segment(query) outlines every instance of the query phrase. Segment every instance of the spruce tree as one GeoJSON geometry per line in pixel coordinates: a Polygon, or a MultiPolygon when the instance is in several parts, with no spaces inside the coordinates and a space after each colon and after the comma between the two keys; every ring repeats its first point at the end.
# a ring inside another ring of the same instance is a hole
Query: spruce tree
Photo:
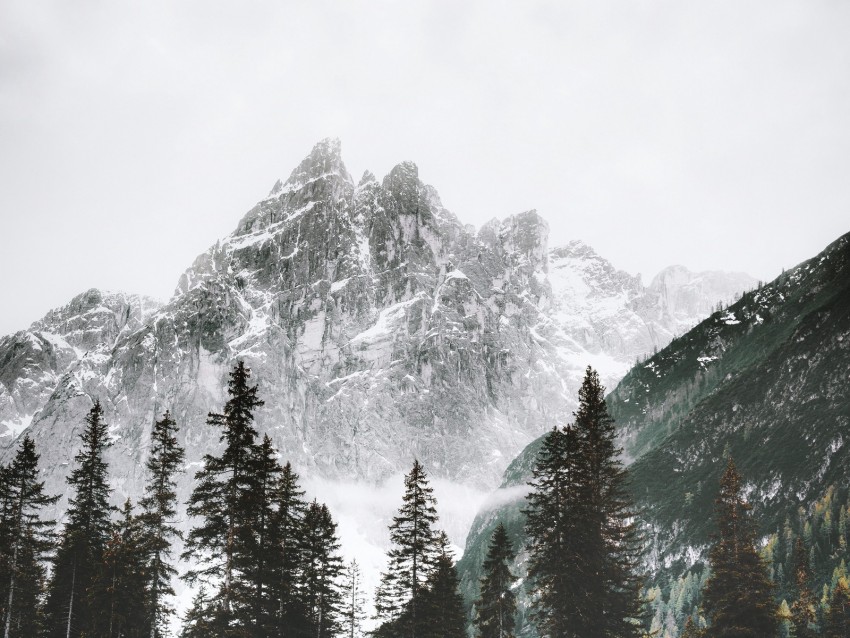
{"type": "Polygon", "coordinates": [[[389,528],[392,546],[388,553],[388,566],[382,577],[376,596],[376,614],[380,624],[377,635],[400,636],[406,638],[418,638],[419,599],[426,582],[432,571],[438,553],[437,536],[433,528],[437,520],[436,503],[424,467],[415,459],[412,469],[404,478],[405,492],[402,505],[389,528]]]}
{"type": "Polygon", "coordinates": [[[580,453],[579,464],[585,465],[582,497],[584,550],[583,567],[587,577],[585,594],[586,612],[583,616],[592,622],[584,636],[616,636],[622,638],[641,635],[644,614],[641,596],[642,579],[639,573],[644,542],[635,521],[635,514],[626,486],[627,474],[620,460],[621,451],[615,444],[616,430],[604,399],[604,389],[596,371],[588,366],[579,394],[579,406],[575,414],[575,427],[580,453]]]}
{"type": "Polygon", "coordinates": [[[474,622],[479,638],[513,638],[516,619],[516,597],[511,588],[516,579],[509,568],[515,556],[507,531],[503,524],[499,523],[492,535],[487,555],[483,563],[483,575],[480,586],[480,598],[475,602],[476,614],[474,622]]]}
{"type": "Polygon", "coordinates": [[[318,503],[314,500],[308,507],[303,521],[302,592],[306,614],[306,634],[315,638],[330,638],[339,634],[341,626],[340,612],[342,603],[339,582],[343,569],[343,563],[339,551],[340,546],[336,533],[336,526],[326,505],[318,503]]]}
{"type": "Polygon", "coordinates": [[[420,630],[416,633],[424,638],[466,638],[463,597],[458,592],[459,580],[449,545],[449,539],[443,531],[437,537],[438,552],[429,578],[422,596],[422,603],[418,623],[420,630]]]}
{"type": "Polygon", "coordinates": [[[112,534],[106,545],[101,562],[88,591],[89,605],[92,611],[92,618],[90,635],[96,638],[141,638],[146,635],[146,617],[145,594],[146,585],[144,540],[140,521],[134,514],[129,498],[125,503],[118,521],[114,524],[112,534]]]}
{"type": "Polygon", "coordinates": [[[297,635],[296,629],[304,626],[306,617],[301,588],[301,571],[304,551],[302,529],[307,506],[303,491],[299,485],[299,477],[288,461],[283,468],[273,497],[275,505],[272,522],[275,545],[269,555],[272,578],[270,596],[276,606],[275,615],[278,635],[285,637],[297,635]]]}
{"type": "Polygon", "coordinates": [[[197,484],[188,503],[187,513],[201,521],[188,534],[184,558],[198,564],[184,576],[191,583],[199,581],[217,587],[216,595],[204,604],[212,605],[206,612],[196,611],[206,617],[215,636],[237,636],[252,629],[254,624],[250,575],[253,559],[252,555],[254,514],[251,510],[251,494],[255,486],[252,470],[255,457],[257,432],[253,426],[253,411],[264,403],[257,397],[257,386],[249,386],[250,372],[240,360],[229,374],[228,393],[230,397],[221,414],[209,413],[207,424],[222,430],[220,441],[225,444],[221,456],[204,455],[204,466],[196,475],[197,484]]]}
{"type": "Polygon", "coordinates": [[[44,577],[43,560],[52,547],[53,537],[51,530],[54,522],[42,519],[42,509],[56,502],[57,498],[48,496],[44,493],[44,482],[38,480],[38,457],[33,440],[26,434],[9,468],[3,468],[1,481],[0,494],[3,504],[0,508],[0,560],[2,580],[0,584],[0,605],[3,637],[22,636],[31,636],[38,628],[41,592],[44,577]]]}
{"type": "Polygon", "coordinates": [[[282,470],[277,460],[270,438],[266,434],[261,445],[256,448],[251,470],[255,488],[249,493],[249,505],[254,517],[253,532],[251,540],[250,554],[253,558],[253,564],[247,572],[246,576],[250,584],[254,626],[254,636],[259,637],[273,635],[278,604],[272,595],[276,562],[274,555],[279,546],[278,529],[276,525],[275,499],[282,470]]]}
{"type": "Polygon", "coordinates": [[[586,558],[588,544],[584,496],[586,492],[587,476],[575,427],[550,430],[545,438],[532,472],[531,490],[527,497],[526,528],[529,557],[528,577],[531,584],[532,616],[541,634],[561,638],[583,638],[591,635],[591,628],[595,619],[589,616],[587,594],[589,574],[586,558]]]}
{"type": "Polygon", "coordinates": [[[709,560],[712,572],[704,590],[703,603],[709,619],[709,625],[706,634],[709,638],[774,638],[779,630],[773,597],[773,584],[768,580],[766,567],[756,548],[756,529],[751,514],[751,507],[743,498],[741,480],[731,456],[721,479],[719,495],[715,502],[718,533],[709,554],[709,560]]]}
{"type": "Polygon", "coordinates": [[[75,638],[91,635],[91,613],[87,593],[91,587],[111,532],[110,517],[113,509],[108,503],[110,491],[107,481],[107,465],[102,456],[110,444],[100,402],[96,400],[86,419],[86,427],[82,434],[82,448],[75,457],[76,466],[66,481],[74,490],[66,515],[67,521],[61,534],[59,545],[53,563],[53,571],[48,591],[45,635],[49,638],[75,638]]]}
{"type": "Polygon", "coordinates": [[[702,638],[703,633],[698,627],[691,616],[688,616],[685,623],[682,634],[681,633],[681,638],[702,638]]]}
{"type": "Polygon", "coordinates": [[[177,426],[167,410],[161,419],[154,424],[151,440],[150,454],[146,464],[148,473],[145,494],[140,503],[142,510],[140,518],[143,533],[146,562],[146,608],[145,619],[146,635],[150,638],[162,638],[174,609],[165,600],[174,594],[171,581],[177,570],[171,563],[171,545],[176,540],[182,540],[182,535],[176,526],[177,504],[175,475],[180,471],[186,455],[176,439],[177,426]]]}
{"type": "Polygon", "coordinates": [[[805,548],[802,538],[798,537],[795,544],[794,553],[794,574],[797,594],[797,598],[791,606],[792,621],[794,626],[795,638],[813,638],[817,635],[815,630],[817,601],[811,589],[812,583],[812,576],[808,553],[805,548]]]}
{"type": "Polygon", "coordinates": [[[205,587],[201,585],[195,595],[189,608],[183,618],[181,633],[181,638],[207,638],[216,635],[211,612],[213,605],[205,587]]]}
{"type": "Polygon", "coordinates": [[[340,615],[342,623],[342,635],[346,638],[362,638],[364,634],[362,626],[366,618],[365,607],[365,597],[362,587],[362,575],[356,559],[352,559],[346,566],[343,576],[342,603],[340,615]]]}
{"type": "Polygon", "coordinates": [[[826,612],[824,638],[850,638],[850,589],[845,579],[840,579],[837,584],[830,599],[829,610],[826,612]]]}

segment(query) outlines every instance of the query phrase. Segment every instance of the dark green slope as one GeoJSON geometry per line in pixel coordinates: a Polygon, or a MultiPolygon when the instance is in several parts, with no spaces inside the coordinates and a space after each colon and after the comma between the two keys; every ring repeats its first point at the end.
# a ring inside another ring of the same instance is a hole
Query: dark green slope
{"type": "MultiPolygon", "coordinates": [[[[822,253],[716,313],[651,358],[635,366],[608,397],[609,408],[619,424],[627,460],[637,459],[631,466],[633,493],[653,532],[653,546],[649,556],[652,571],[676,573],[683,565],[698,559],[712,529],[712,507],[725,454],[732,453],[746,479],[765,532],[772,531],[787,513],[813,503],[831,483],[847,483],[850,476],[850,233],[827,247],[822,253]]],[[[500,519],[505,519],[518,546],[522,544],[522,489],[540,445],[539,440],[529,445],[506,470],[505,482],[473,524],[460,565],[465,593],[470,599],[476,595],[479,566],[491,534],[500,519]]],[[[521,563],[514,568],[521,577],[525,573],[521,563]]]]}
{"type": "Polygon", "coordinates": [[[850,478],[850,236],[846,235],[813,260],[808,261],[760,291],[750,293],[719,315],[740,317],[731,334],[718,325],[718,316],[712,317],[649,363],[658,371],[655,384],[647,383],[646,374],[633,370],[609,397],[621,422],[626,422],[638,441],[645,441],[644,452],[631,468],[634,495],[658,530],[658,557],[668,561],[685,558],[685,548],[705,545],[713,528],[710,514],[724,457],[731,453],[745,479],[764,532],[772,531],[798,506],[808,507],[833,484],[846,484],[850,478]],[[643,388],[651,388],[648,394],[668,402],[664,417],[656,403],[643,404],[648,416],[642,424],[632,405],[643,388]],[[694,369],[692,358],[702,342],[701,356],[718,356],[703,373],[694,369]]]}

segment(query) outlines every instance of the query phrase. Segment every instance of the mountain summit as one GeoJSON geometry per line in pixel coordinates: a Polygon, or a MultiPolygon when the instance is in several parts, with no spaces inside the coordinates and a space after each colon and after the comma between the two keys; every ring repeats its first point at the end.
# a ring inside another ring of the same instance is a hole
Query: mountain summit
{"type": "MultiPolygon", "coordinates": [[[[229,368],[240,358],[252,369],[266,404],[257,414],[257,426],[305,476],[376,482],[401,472],[416,456],[435,476],[481,488],[494,487],[510,458],[546,429],[569,418],[582,371],[589,361],[601,369],[606,384],[618,380],[638,356],[664,345],[688,322],[697,323],[717,300],[738,294],[755,282],[721,274],[700,275],[714,282],[689,296],[675,293],[691,280],[676,278],[657,289],[617,270],[590,249],[576,244],[549,250],[547,223],[533,210],[487,224],[476,233],[443,206],[435,189],[421,182],[416,164],[403,161],[380,181],[367,173],[356,186],[342,160],[339,140],[324,140],[238,222],[235,230],[198,257],[180,278],[173,298],[161,307],[133,296],[112,296],[94,291],[0,343],[0,447],[9,449],[25,428],[40,446],[48,491],[62,494],[87,410],[99,398],[114,442],[108,458],[118,498],[139,495],[152,424],[166,408],[178,422],[190,469],[218,443],[218,434],[205,424],[207,412],[221,408],[229,368]]],[[[192,471],[182,477],[181,494],[189,493],[192,471]]]]}

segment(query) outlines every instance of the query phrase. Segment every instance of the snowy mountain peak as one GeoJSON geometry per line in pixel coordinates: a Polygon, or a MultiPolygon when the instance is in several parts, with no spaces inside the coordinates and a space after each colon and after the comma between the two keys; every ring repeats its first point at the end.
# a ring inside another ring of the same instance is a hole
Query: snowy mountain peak
{"type": "Polygon", "coordinates": [[[365,170],[359,182],[358,183],[357,187],[360,188],[370,183],[377,183],[377,180],[374,174],[370,170],[365,170]]]}
{"type": "MultiPolygon", "coordinates": [[[[443,206],[436,189],[421,182],[415,163],[401,162],[380,182],[367,172],[356,188],[342,161],[336,139],[317,144],[287,180],[245,214],[235,231],[203,252],[181,277],[174,298],[152,315],[148,304],[90,291],[27,332],[0,340],[0,456],[5,455],[24,428],[35,437],[41,451],[49,492],[61,494],[78,444],[78,430],[94,399],[100,399],[115,443],[108,454],[117,496],[139,495],[152,422],[167,408],[178,420],[190,467],[218,445],[219,433],[205,423],[208,412],[222,408],[230,365],[241,359],[251,368],[265,404],[255,415],[258,431],[269,434],[280,453],[312,481],[381,482],[406,470],[416,456],[437,479],[477,488],[492,487],[510,458],[542,431],[569,420],[585,365],[594,364],[611,384],[623,375],[636,356],[671,340],[670,315],[660,297],[588,249],[548,250],[548,223],[533,209],[486,224],[476,235],[443,206]]],[[[177,489],[185,500],[192,485],[188,471],[177,489]]]]}

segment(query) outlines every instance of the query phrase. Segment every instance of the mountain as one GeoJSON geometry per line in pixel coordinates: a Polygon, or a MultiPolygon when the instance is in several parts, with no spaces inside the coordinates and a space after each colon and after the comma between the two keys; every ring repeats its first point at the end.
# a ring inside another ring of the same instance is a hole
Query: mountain
{"type": "MultiPolygon", "coordinates": [[[[850,450],[850,400],[850,233],[827,247],[823,252],[712,315],[647,360],[634,366],[605,400],[617,423],[627,459],[636,459],[630,468],[631,488],[638,508],[650,527],[652,543],[648,564],[654,579],[677,575],[704,557],[713,523],[710,513],[727,456],[731,454],[747,482],[746,489],[765,534],[776,530],[788,514],[807,509],[833,485],[846,484],[850,450]]],[[[502,485],[474,520],[461,565],[465,594],[475,596],[480,561],[490,534],[499,520],[505,520],[518,547],[523,543],[522,501],[541,439],[529,445],[507,468],[502,485]]]]}
{"type": "Polygon", "coordinates": [[[533,210],[488,223],[476,232],[443,206],[435,189],[421,182],[415,163],[401,162],[380,181],[368,171],[355,183],[344,165],[338,140],[324,140],[239,221],[234,231],[201,254],[180,277],[173,297],[163,305],[138,297],[89,291],[30,327],[0,341],[0,462],[5,462],[24,429],[34,438],[41,453],[47,492],[68,496],[66,483],[86,414],[95,399],[101,400],[113,443],[107,454],[116,502],[140,495],[152,424],[168,408],[177,420],[187,453],[187,468],[177,487],[181,499],[187,498],[202,455],[217,450],[219,433],[205,424],[208,411],[220,409],[225,399],[227,372],[239,358],[251,368],[265,404],[257,413],[257,426],[295,466],[313,494],[328,501],[340,521],[345,543],[362,545],[378,565],[386,520],[395,506],[397,480],[416,456],[445,488],[441,516],[453,538],[462,538],[484,492],[496,486],[509,460],[544,430],[569,418],[587,361],[603,369],[606,382],[616,383],[636,360],[704,317],[718,300],[732,298],[756,283],[747,276],[721,273],[692,274],[677,266],[645,287],[638,277],[621,272],[580,241],[549,250],[547,223],[533,210]]]}
{"type": "Polygon", "coordinates": [[[79,365],[85,356],[108,356],[112,346],[122,337],[138,329],[163,304],[152,299],[140,296],[90,290],[72,299],[65,307],[51,311],[28,329],[0,339],[0,438],[0,446],[6,447],[29,426],[33,419],[49,401],[53,393],[62,382],[65,372],[79,365]]]}

